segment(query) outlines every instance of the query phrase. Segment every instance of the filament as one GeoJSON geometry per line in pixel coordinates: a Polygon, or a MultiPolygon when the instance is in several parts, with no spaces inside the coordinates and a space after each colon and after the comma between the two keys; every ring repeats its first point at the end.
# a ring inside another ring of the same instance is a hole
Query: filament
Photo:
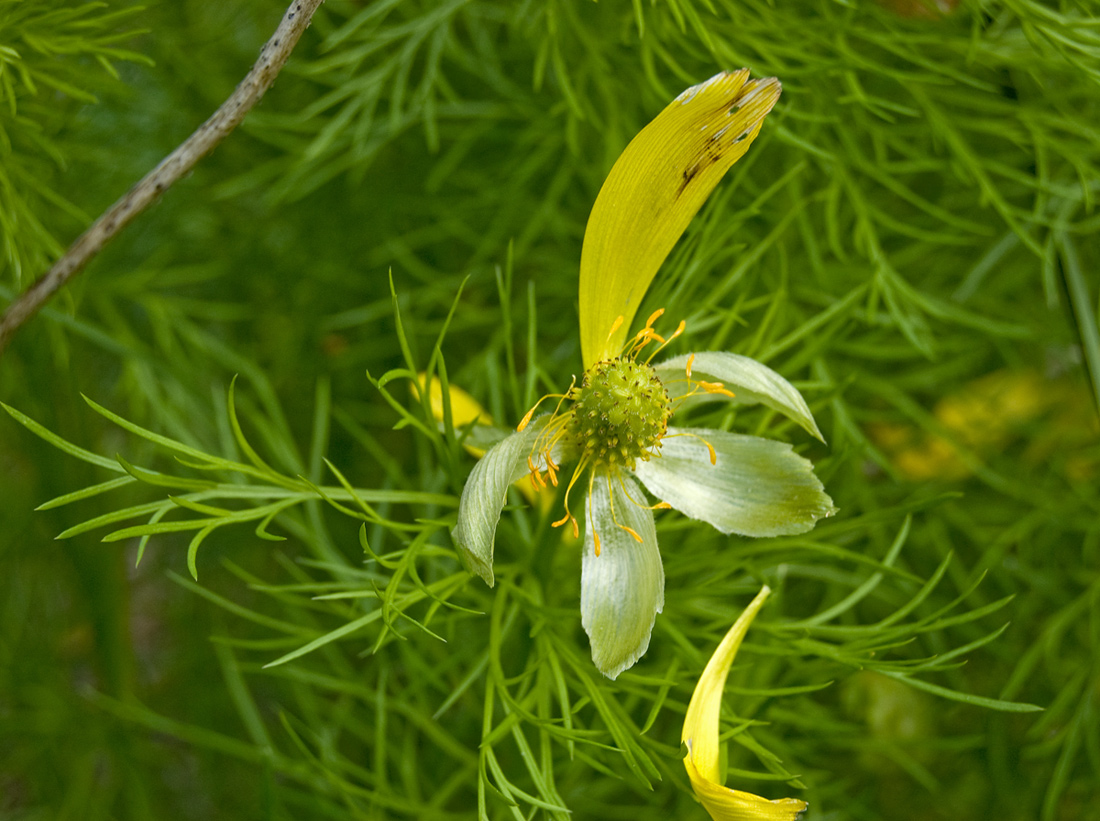
{"type": "Polygon", "coordinates": [[[612,520],[616,526],[628,533],[639,543],[643,542],[642,537],[632,528],[619,522],[615,512],[613,496],[610,471],[607,475],[607,487],[608,491],[610,508],[612,520]]]}
{"type": "Polygon", "coordinates": [[[574,538],[579,537],[579,527],[576,519],[569,509],[569,495],[574,485],[587,463],[588,458],[582,458],[575,469],[566,490],[564,503],[565,511],[565,516],[559,520],[552,523],[552,527],[558,527],[563,525],[567,522],[571,522],[573,531],[574,538]]]}
{"type": "Polygon", "coordinates": [[[681,320],[676,330],[667,340],[661,339],[661,343],[658,348],[651,352],[649,356],[646,360],[647,365],[653,358],[653,357],[666,347],[670,342],[682,334],[686,327],[686,321],[681,320]]]}
{"type": "Polygon", "coordinates": [[[715,449],[711,443],[697,434],[685,431],[674,434],[667,434],[665,438],[685,437],[690,437],[698,440],[705,444],[709,452],[710,461],[712,465],[716,465],[717,458],[717,454],[715,449]]]}
{"type": "Polygon", "coordinates": [[[649,510],[661,510],[672,509],[672,506],[667,502],[661,501],[653,505],[646,505],[636,500],[632,497],[627,489],[625,482],[620,474],[618,478],[622,490],[627,499],[637,507],[649,510]]]}

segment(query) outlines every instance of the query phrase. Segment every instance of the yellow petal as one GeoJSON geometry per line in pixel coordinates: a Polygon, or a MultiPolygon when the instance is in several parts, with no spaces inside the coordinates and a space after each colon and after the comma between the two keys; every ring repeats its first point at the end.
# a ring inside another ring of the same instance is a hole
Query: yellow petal
{"type": "MultiPolygon", "coordinates": [[[[450,384],[449,389],[453,427],[458,428],[475,421],[485,425],[493,425],[491,417],[473,397],[461,388],[450,384]]],[[[444,412],[441,380],[433,375],[429,388],[429,399],[432,415],[437,422],[443,422],[444,412]]],[[[466,445],[467,451],[479,458],[485,454],[484,449],[466,445]]],[[[418,382],[413,385],[414,394],[418,396],[417,391],[424,383],[425,375],[422,371],[418,376],[418,382]]]]}
{"type": "Polygon", "coordinates": [[[748,68],[735,72],[724,72],[686,90],[633,139],[613,167],[596,200],[588,222],[582,251],[579,294],[581,342],[585,367],[618,353],[629,334],[636,310],[655,273],[722,176],[743,155],[757,135],[764,118],[777,101],[782,87],[776,79],[748,80],[748,68]],[[617,316],[624,322],[612,333],[617,316]]]}
{"type": "MultiPolygon", "coordinates": [[[[473,422],[489,426],[493,424],[491,415],[468,392],[452,384],[449,389],[453,425],[456,429],[473,422]]],[[[554,498],[553,490],[541,494],[526,477],[514,484],[531,504],[537,504],[544,510],[548,510],[552,505],[554,498]]],[[[429,387],[429,400],[433,418],[441,424],[444,420],[443,397],[441,380],[433,375],[429,387]]],[[[481,459],[487,451],[483,448],[465,444],[466,451],[476,458],[481,459]]],[[[421,371],[418,375],[418,381],[412,385],[413,394],[419,399],[418,390],[424,385],[425,373],[421,371]]]]}
{"type": "Polygon", "coordinates": [[[791,798],[769,800],[750,793],[731,789],[703,778],[693,764],[690,755],[685,760],[685,766],[697,797],[714,821],[795,821],[808,807],[806,802],[791,798]]]}
{"type": "Polygon", "coordinates": [[[793,821],[808,807],[805,802],[791,798],[771,801],[752,794],[727,788],[720,783],[719,756],[719,724],[722,696],[729,670],[747,630],[770,593],[766,585],[748,606],[723,639],[708,663],[695,689],[686,714],[682,738],[688,749],[684,762],[693,789],[707,811],[715,821],[748,821],[755,818],[764,821],[793,821]]]}
{"type": "MultiPolygon", "coordinates": [[[[449,390],[453,425],[457,428],[476,420],[482,424],[489,425],[493,424],[491,417],[485,409],[467,392],[461,388],[454,385],[449,385],[449,390]]],[[[443,404],[441,379],[433,375],[429,388],[429,399],[433,416],[438,422],[443,420],[443,404]]],[[[418,376],[419,387],[423,385],[425,375],[422,371],[418,376]]]]}
{"type": "Polygon", "coordinates": [[[719,782],[719,724],[722,696],[729,670],[748,628],[770,593],[770,587],[764,586],[727,633],[712,656],[697,684],[686,713],[682,739],[690,748],[690,756],[702,777],[713,782],[719,782]]]}

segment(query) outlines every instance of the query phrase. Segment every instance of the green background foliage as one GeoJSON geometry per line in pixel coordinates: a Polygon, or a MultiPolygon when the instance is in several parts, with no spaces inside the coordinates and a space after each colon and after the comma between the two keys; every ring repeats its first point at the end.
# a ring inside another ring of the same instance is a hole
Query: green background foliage
{"type": "MultiPolygon", "coordinates": [[[[715,644],[763,581],[777,590],[742,649],[725,698],[729,784],[773,797],[805,797],[812,819],[1083,819],[1100,803],[1100,448],[1097,425],[1100,30],[1095,2],[966,1],[946,11],[904,2],[689,0],[494,2],[487,0],[327,0],[272,90],[236,133],[120,236],[63,295],[23,329],[0,368],[0,534],[0,818],[631,818],[701,818],[680,763],[679,728],[692,687],[715,644]],[[505,428],[579,369],[576,274],[586,217],[606,172],[631,136],[685,87],[741,65],[782,80],[785,92],[750,152],[719,187],[661,271],[639,315],[660,306],[689,327],[675,352],[728,349],[758,358],[796,382],[814,410],[829,447],[760,410],[702,409],[697,423],[787,439],[812,460],[841,512],[805,536],[755,541],[723,536],[671,512],[657,516],[668,595],[647,656],[613,683],[594,671],[578,616],[579,549],[515,493],[497,531],[497,587],[489,589],[458,566],[447,532],[471,461],[452,425],[436,426],[408,379],[426,368],[469,390],[505,428]]],[[[165,0],[143,4],[0,0],[0,305],[28,285],[89,222],[204,120],[246,72],[284,10],[273,0],[165,0]]]]}

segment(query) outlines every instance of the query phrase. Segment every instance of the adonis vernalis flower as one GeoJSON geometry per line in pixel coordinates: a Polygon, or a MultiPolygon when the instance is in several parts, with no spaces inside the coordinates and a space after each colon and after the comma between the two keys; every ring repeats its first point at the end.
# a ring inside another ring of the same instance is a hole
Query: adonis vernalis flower
{"type": "Polygon", "coordinates": [[[775,371],[747,357],[721,351],[686,354],[654,364],[653,358],[685,330],[683,321],[666,339],[655,328],[659,310],[634,334],[628,333],[641,300],[656,271],[723,174],[745,153],[781,92],[776,79],[749,80],[747,69],[718,75],[684,92],[634,138],[611,170],[590,215],[582,250],[580,282],[580,333],[585,372],[565,393],[542,398],[520,423],[515,433],[489,449],[470,475],[462,495],[453,539],[472,570],[493,585],[493,539],[508,486],[528,473],[535,486],[566,484],[564,516],[554,524],[581,531],[569,504],[575,489],[585,495],[581,598],[582,623],[590,638],[594,665],[612,679],[646,652],[657,613],[663,609],[664,574],[656,538],[653,510],[672,507],[725,533],[771,536],[805,532],[835,509],[808,461],[794,453],[790,444],[718,430],[673,427],[672,416],[685,405],[707,399],[744,404],[761,403],[793,420],[814,437],[822,437],[801,394],[775,371]],[[535,416],[537,408],[545,401],[556,402],[552,413],[535,416]],[[642,487],[659,500],[651,505],[642,487]]]}

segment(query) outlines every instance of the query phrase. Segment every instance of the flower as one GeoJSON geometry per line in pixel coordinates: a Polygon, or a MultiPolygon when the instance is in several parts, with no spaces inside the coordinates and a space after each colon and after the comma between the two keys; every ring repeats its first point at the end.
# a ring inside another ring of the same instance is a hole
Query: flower
{"type": "Polygon", "coordinates": [[[570,524],[579,536],[579,523],[568,507],[571,490],[581,479],[587,487],[580,609],[596,667],[611,679],[634,664],[647,648],[656,617],[663,607],[664,578],[652,510],[672,507],[727,534],[770,536],[804,533],[835,510],[809,463],[785,443],[718,430],[677,428],[668,424],[676,411],[697,401],[720,400],[743,404],[761,403],[793,420],[818,439],[823,439],[802,396],[784,377],[748,357],[721,352],[687,354],[653,365],[652,358],[685,329],[683,322],[666,340],[654,328],[658,310],[633,337],[627,334],[644,293],[663,260],[722,175],[747,149],[781,92],[776,79],[750,80],[745,70],[718,75],[684,92],[635,137],[611,170],[592,209],[582,249],[580,283],[580,331],[585,374],[564,393],[543,398],[520,423],[516,432],[489,449],[472,471],[462,493],[453,540],[470,569],[493,586],[493,539],[508,486],[528,473],[536,486],[558,485],[560,465],[576,462],[566,489],[565,514],[555,525],[570,524]],[[558,400],[553,414],[534,415],[545,399],[558,400]],[[659,500],[649,505],[639,483],[659,500]]]}
{"type": "Polygon", "coordinates": [[[807,808],[806,802],[791,798],[770,800],[745,792],[727,788],[720,782],[719,759],[719,722],[722,694],[728,673],[738,649],[751,623],[771,591],[765,585],[727,633],[711,658],[697,684],[686,712],[682,740],[687,748],[684,764],[694,792],[714,821],[795,821],[807,808]]]}

